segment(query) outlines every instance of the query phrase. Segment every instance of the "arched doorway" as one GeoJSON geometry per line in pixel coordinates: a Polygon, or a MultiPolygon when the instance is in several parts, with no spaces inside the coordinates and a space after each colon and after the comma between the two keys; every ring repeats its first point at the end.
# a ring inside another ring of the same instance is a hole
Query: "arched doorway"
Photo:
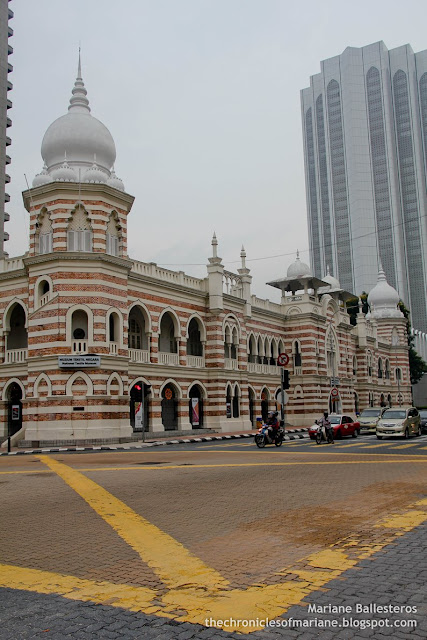
{"type": "Polygon", "coordinates": [[[162,399],[161,403],[162,413],[162,421],[165,431],[170,430],[176,430],[178,427],[178,401],[176,389],[172,384],[167,384],[162,391],[162,399]]]}
{"type": "Polygon", "coordinates": [[[269,395],[267,389],[263,389],[261,393],[261,414],[263,423],[267,422],[269,406],[269,395]]]}
{"type": "Polygon", "coordinates": [[[189,420],[191,424],[193,429],[199,429],[203,427],[203,422],[204,418],[203,411],[203,398],[202,391],[199,386],[196,384],[191,387],[189,394],[189,420]]]}
{"type": "Polygon", "coordinates": [[[146,384],[142,381],[137,381],[130,390],[130,424],[135,432],[149,431],[149,410],[151,386],[146,384]]]}
{"type": "Polygon", "coordinates": [[[255,395],[253,390],[249,387],[248,389],[249,403],[249,412],[250,420],[252,425],[255,426],[255,395]]]}
{"type": "Polygon", "coordinates": [[[354,409],[357,416],[359,413],[359,402],[358,395],[355,391],[354,394],[354,409]]]}
{"type": "Polygon", "coordinates": [[[15,381],[7,388],[8,412],[8,435],[12,436],[20,430],[22,426],[22,389],[15,381]]]}

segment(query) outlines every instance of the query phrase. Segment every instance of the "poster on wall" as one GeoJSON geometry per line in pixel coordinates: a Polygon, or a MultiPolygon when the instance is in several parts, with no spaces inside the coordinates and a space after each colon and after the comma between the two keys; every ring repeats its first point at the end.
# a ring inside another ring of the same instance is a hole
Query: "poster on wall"
{"type": "Polygon", "coordinates": [[[135,430],[143,431],[143,403],[142,401],[140,402],[135,402],[135,430]]]}
{"type": "Polygon", "coordinates": [[[226,404],[226,416],[227,418],[231,418],[231,404],[232,403],[228,402],[226,404]]]}
{"type": "Polygon", "coordinates": [[[192,419],[191,421],[193,426],[199,426],[200,422],[200,411],[199,398],[191,398],[192,410],[192,419]]]}

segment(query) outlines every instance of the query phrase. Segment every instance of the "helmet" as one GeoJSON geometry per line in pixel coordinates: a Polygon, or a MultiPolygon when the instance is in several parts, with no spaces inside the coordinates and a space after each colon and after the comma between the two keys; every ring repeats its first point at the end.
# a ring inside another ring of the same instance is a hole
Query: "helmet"
{"type": "Polygon", "coordinates": [[[268,415],[269,417],[273,417],[275,416],[275,412],[273,411],[269,411],[268,415]]]}

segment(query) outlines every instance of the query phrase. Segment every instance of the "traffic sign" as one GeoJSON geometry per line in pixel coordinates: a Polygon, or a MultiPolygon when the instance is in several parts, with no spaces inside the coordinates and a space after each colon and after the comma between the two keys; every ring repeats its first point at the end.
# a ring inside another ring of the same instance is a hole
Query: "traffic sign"
{"type": "Polygon", "coordinates": [[[337,398],[339,394],[338,390],[335,386],[333,389],[332,387],[331,393],[331,397],[333,398],[337,398]]]}
{"type": "Polygon", "coordinates": [[[286,366],[289,362],[289,357],[286,353],[282,353],[278,355],[277,362],[278,366],[286,366]]]}

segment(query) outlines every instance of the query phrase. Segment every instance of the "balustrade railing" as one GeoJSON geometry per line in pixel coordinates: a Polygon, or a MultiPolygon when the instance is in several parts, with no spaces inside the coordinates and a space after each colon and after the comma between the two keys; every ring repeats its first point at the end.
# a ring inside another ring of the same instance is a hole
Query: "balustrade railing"
{"type": "Polygon", "coordinates": [[[22,349],[12,349],[6,350],[5,355],[5,364],[11,364],[24,362],[27,360],[28,352],[28,348],[22,349]]]}
{"type": "Polygon", "coordinates": [[[74,340],[72,343],[72,353],[79,354],[86,354],[88,351],[88,344],[87,340],[74,340]]]}
{"type": "Polygon", "coordinates": [[[145,363],[149,363],[150,361],[150,354],[148,350],[134,349],[129,349],[129,358],[131,362],[145,363]]]}
{"type": "Polygon", "coordinates": [[[197,368],[203,368],[205,365],[204,357],[202,356],[187,355],[187,366],[189,366],[197,368]]]}
{"type": "Polygon", "coordinates": [[[176,366],[174,365],[179,365],[179,354],[176,353],[160,352],[158,354],[158,360],[159,364],[171,365],[176,366]]]}
{"type": "Polygon", "coordinates": [[[238,361],[235,359],[229,358],[225,358],[225,369],[236,370],[238,370],[238,361]]]}

